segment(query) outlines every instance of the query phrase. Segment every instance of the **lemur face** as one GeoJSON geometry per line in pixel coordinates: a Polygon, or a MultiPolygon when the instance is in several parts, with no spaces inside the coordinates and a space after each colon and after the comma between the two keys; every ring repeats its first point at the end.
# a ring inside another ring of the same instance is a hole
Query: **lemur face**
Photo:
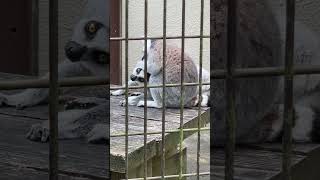
{"type": "Polygon", "coordinates": [[[109,10],[108,9],[109,6],[107,0],[91,0],[87,2],[87,7],[83,17],[75,26],[72,37],[65,47],[65,53],[67,58],[73,62],[90,60],[98,64],[109,64],[109,43],[108,39],[109,35],[109,19],[107,18],[109,10]]]}
{"type": "MultiPolygon", "coordinates": [[[[130,75],[130,79],[131,81],[136,83],[138,86],[143,85],[145,80],[144,73],[144,62],[145,58],[144,51],[145,48],[143,44],[142,49],[142,55],[141,59],[139,59],[133,70],[132,74],[130,75]]],[[[151,42],[149,39],[147,42],[147,49],[148,49],[147,53],[148,53],[151,47],[151,42]]],[[[148,69],[147,77],[147,81],[149,81],[150,75],[151,75],[148,69]]]]}
{"type": "MultiPolygon", "coordinates": [[[[139,60],[136,65],[134,69],[133,70],[132,74],[130,76],[130,80],[136,82],[138,86],[139,85],[143,85],[145,80],[146,80],[144,76],[144,62],[143,60],[139,60]]],[[[151,74],[147,73],[147,81],[149,81],[150,75],[151,74]]]]}
{"type": "Polygon", "coordinates": [[[83,19],[77,23],[74,29],[73,35],[70,41],[66,44],[65,49],[65,53],[68,59],[69,59],[73,62],[91,60],[98,64],[107,64],[109,61],[109,52],[106,51],[109,49],[109,43],[107,39],[109,36],[109,29],[101,22],[91,19],[83,19]]]}

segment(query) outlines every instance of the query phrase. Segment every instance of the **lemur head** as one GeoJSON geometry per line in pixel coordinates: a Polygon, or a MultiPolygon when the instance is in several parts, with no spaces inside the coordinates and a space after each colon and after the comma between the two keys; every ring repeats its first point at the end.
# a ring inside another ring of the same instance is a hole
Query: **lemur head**
{"type": "Polygon", "coordinates": [[[109,63],[109,41],[107,40],[109,37],[109,20],[108,16],[109,12],[108,3],[109,0],[89,0],[86,5],[84,14],[82,18],[75,26],[72,36],[71,40],[66,43],[65,49],[65,53],[68,59],[73,62],[90,60],[98,64],[105,64],[109,63]]]}
{"type": "MultiPolygon", "coordinates": [[[[145,48],[143,44],[142,53],[143,54],[141,58],[141,59],[138,60],[137,63],[134,68],[131,75],[130,76],[130,80],[135,83],[135,84],[139,86],[139,85],[143,85],[145,80],[149,81],[150,76],[149,69],[148,70],[147,75],[147,79],[145,79],[144,74],[144,68],[145,70],[144,63],[145,58],[144,51],[145,48]]],[[[149,53],[149,48],[150,50],[152,42],[153,41],[149,40],[147,42],[147,49],[148,49],[147,53],[149,53]]]]}

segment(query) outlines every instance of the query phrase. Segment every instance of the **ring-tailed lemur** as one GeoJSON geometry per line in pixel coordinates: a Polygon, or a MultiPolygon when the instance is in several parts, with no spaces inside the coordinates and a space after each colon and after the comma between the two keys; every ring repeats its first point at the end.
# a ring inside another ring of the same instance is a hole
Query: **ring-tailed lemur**
{"type": "MultiPolygon", "coordinates": [[[[76,24],[71,38],[65,46],[65,50],[66,60],[58,64],[58,78],[77,76],[100,76],[107,77],[108,73],[107,65],[109,64],[109,41],[107,41],[105,37],[109,37],[109,32],[108,1],[104,0],[91,0],[87,2],[83,16],[80,21],[76,24]]],[[[0,106],[3,105],[14,106],[18,108],[22,108],[35,105],[45,101],[48,97],[48,88],[43,88],[41,89],[28,89],[20,93],[11,95],[0,94],[0,106]]],[[[41,78],[46,79],[50,76],[48,74],[41,78]]],[[[65,91],[68,88],[64,88],[65,91]]]]}
{"type": "MultiPolygon", "coordinates": [[[[106,37],[109,37],[109,0],[89,0],[86,5],[84,14],[80,21],[75,25],[71,40],[66,44],[65,48],[66,60],[58,65],[58,78],[76,76],[86,76],[90,75],[108,77],[109,53],[109,42],[106,37]]],[[[58,119],[59,131],[58,139],[66,139],[83,137],[87,137],[89,142],[98,142],[101,140],[108,140],[107,131],[110,129],[107,121],[109,104],[108,99],[92,98],[80,98],[67,102],[66,109],[73,109],[58,113],[58,119]],[[83,105],[89,105],[83,109],[83,105]]],[[[8,96],[1,94],[2,104],[19,107],[33,106],[45,100],[48,96],[48,89],[27,89],[21,93],[8,96]]],[[[44,142],[48,141],[49,135],[49,120],[45,122],[33,125],[28,132],[26,137],[31,140],[44,142]]],[[[44,78],[48,78],[47,74],[44,78]]]]}
{"type": "MultiPolygon", "coordinates": [[[[282,83],[278,77],[267,77],[265,78],[250,78],[237,80],[235,85],[237,94],[235,104],[237,121],[236,138],[236,143],[250,143],[261,142],[267,140],[274,140],[281,134],[282,128],[282,105],[283,94],[282,83]],[[274,112],[275,116],[268,116],[273,114],[274,112]]],[[[239,28],[239,53],[237,57],[237,67],[243,67],[280,66],[284,64],[281,58],[281,48],[279,30],[273,17],[262,1],[250,0],[240,1],[239,6],[241,16],[239,16],[240,23],[239,28]],[[255,3],[253,7],[249,3],[255,3]]],[[[295,78],[294,94],[295,104],[295,124],[293,130],[293,137],[295,141],[320,141],[319,127],[320,121],[318,108],[320,107],[319,80],[319,75],[303,75],[295,78]]],[[[62,130],[61,138],[74,138],[88,135],[94,139],[108,139],[107,134],[108,128],[108,124],[95,124],[103,121],[106,111],[107,105],[103,101],[102,105],[98,105],[79,115],[71,121],[61,122],[66,126],[60,127],[62,130]]],[[[225,103],[224,80],[215,80],[211,89],[211,105],[214,110],[211,116],[213,119],[211,131],[215,134],[211,139],[214,145],[222,145],[226,142],[225,131],[225,103]]],[[[296,25],[295,58],[295,62],[300,65],[307,64],[319,64],[319,44],[317,36],[312,34],[307,28],[297,23],[296,25]]],[[[41,140],[46,141],[48,136],[48,129],[46,123],[33,127],[28,135],[29,139],[41,140]]],[[[150,76],[149,82],[150,84],[152,75],[156,76],[159,67],[153,69],[148,61],[148,71],[151,75],[150,76]]],[[[211,61],[216,68],[223,67],[225,63],[218,58],[211,61]]],[[[192,73],[197,77],[197,71],[195,66],[192,73]]],[[[162,87],[153,94],[160,94],[162,87]]],[[[222,38],[226,35],[222,33],[217,38],[222,38]]],[[[148,52],[148,59],[154,60],[152,58],[148,52]]],[[[155,107],[160,107],[157,102],[155,107]]],[[[220,21],[216,24],[220,27],[220,21]]],[[[220,56],[218,51],[216,55],[220,56]]]]}
{"type": "MultiPolygon", "coordinates": [[[[162,41],[148,41],[151,43],[148,43],[147,58],[143,57],[138,64],[139,67],[135,69],[140,71],[138,72],[144,74],[144,72],[141,72],[144,68],[140,67],[144,64],[146,58],[147,60],[148,85],[157,85],[162,84],[162,80],[163,76],[162,69],[165,68],[166,70],[165,78],[166,80],[166,84],[171,84],[180,83],[181,79],[181,50],[175,46],[167,45],[166,52],[166,67],[163,67],[162,48],[162,41]]],[[[175,108],[180,107],[180,87],[167,87],[165,92],[166,100],[165,102],[162,102],[163,91],[162,88],[152,88],[148,89],[150,97],[146,104],[149,107],[160,108],[164,105],[167,107],[171,107],[175,108]]],[[[184,56],[184,83],[194,83],[198,82],[198,74],[196,66],[192,59],[186,54],[184,56]]],[[[183,106],[188,107],[194,106],[197,98],[197,86],[186,86],[184,89],[183,102],[183,106]]],[[[140,100],[135,104],[130,105],[144,106],[144,101],[142,100],[143,94],[137,97],[132,97],[140,100]]],[[[140,77],[138,76],[131,75],[131,80],[135,80],[140,77]]]]}
{"type": "MultiPolygon", "coordinates": [[[[236,122],[235,137],[237,144],[257,143],[265,141],[273,141],[280,137],[283,128],[284,78],[279,76],[275,77],[255,77],[239,78],[235,80],[235,99],[234,103],[236,122]]],[[[267,1],[246,0],[239,2],[239,22],[237,30],[237,50],[235,68],[279,67],[283,67],[284,63],[284,51],[285,23],[281,22],[282,16],[278,16],[274,13],[275,9],[270,8],[267,1]]],[[[294,100],[295,122],[292,131],[294,142],[320,141],[319,117],[320,99],[320,75],[299,75],[294,77],[294,100]]],[[[211,139],[211,143],[217,145],[224,145],[227,141],[225,120],[227,115],[226,107],[225,80],[214,79],[212,83],[214,87],[211,86],[211,108],[215,109],[211,113],[211,131],[213,135],[211,139]]],[[[319,37],[301,23],[296,20],[295,29],[295,42],[294,57],[295,67],[300,67],[304,65],[319,65],[320,52],[319,37]]],[[[226,46],[227,33],[224,31],[226,22],[223,15],[227,8],[224,3],[220,7],[216,8],[215,19],[215,25],[214,29],[215,35],[212,40],[215,44],[212,46],[220,49],[215,51],[210,63],[217,69],[225,69],[226,51],[222,48],[226,46]]]]}
{"type": "MultiPolygon", "coordinates": [[[[143,86],[145,81],[144,74],[144,61],[141,59],[140,61],[139,59],[133,70],[129,80],[128,83],[129,86],[143,86]]],[[[210,93],[210,85],[202,85],[202,97],[201,106],[205,107],[208,106],[210,93]]],[[[134,95],[129,97],[128,98],[128,104],[131,105],[137,105],[138,101],[142,100],[144,96],[138,96],[142,94],[141,92],[136,92],[132,94],[134,95]]],[[[210,78],[209,73],[206,69],[202,68],[202,82],[208,83],[210,82],[210,78]]],[[[113,91],[112,90],[111,95],[117,96],[119,95],[123,95],[125,91],[126,90],[119,90],[113,91]]],[[[148,52],[151,46],[151,40],[148,40],[147,42],[148,52]]],[[[198,104],[199,98],[197,95],[197,98],[195,102],[195,106],[199,105],[198,104]]],[[[147,73],[147,81],[149,81],[150,75],[151,74],[147,73]]],[[[199,74],[199,68],[200,68],[197,64],[197,71],[199,74]]],[[[121,105],[123,105],[126,103],[122,100],[121,105]]],[[[143,49],[142,52],[144,52],[143,49]]]]}

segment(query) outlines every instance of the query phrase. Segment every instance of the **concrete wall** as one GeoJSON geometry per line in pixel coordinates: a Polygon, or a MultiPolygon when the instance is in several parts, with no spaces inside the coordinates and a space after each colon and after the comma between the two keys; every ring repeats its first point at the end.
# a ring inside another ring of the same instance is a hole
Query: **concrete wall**
{"type": "MultiPolygon", "coordinates": [[[[144,37],[144,0],[135,0],[133,1],[129,1],[129,37],[144,37]]],[[[149,3],[148,12],[148,36],[163,36],[163,0],[153,0],[148,2],[149,3]]],[[[167,0],[167,36],[181,36],[182,18],[182,12],[181,14],[182,7],[181,0],[167,0]]],[[[186,12],[185,35],[200,35],[200,0],[186,0],[186,12]]],[[[131,41],[129,44],[129,75],[132,71],[132,69],[139,58],[140,60],[142,53],[143,41],[131,41]]],[[[199,51],[200,39],[186,39],[185,44],[185,52],[189,54],[193,58],[195,62],[199,62],[200,49],[199,51]]],[[[205,5],[204,12],[204,35],[209,35],[210,31],[209,25],[210,21],[209,17],[210,13],[209,0],[204,0],[205,5]]],[[[203,65],[209,70],[209,48],[210,50],[209,39],[204,39],[203,60],[203,65]]],[[[125,19],[125,3],[122,3],[123,6],[122,11],[122,25],[123,35],[124,37],[125,19]]],[[[173,43],[179,46],[181,45],[181,40],[168,40],[169,43],[173,43]]],[[[122,59],[123,79],[124,81],[124,55],[125,55],[123,50],[122,59]]],[[[124,51],[124,42],[122,48],[124,51]]]]}

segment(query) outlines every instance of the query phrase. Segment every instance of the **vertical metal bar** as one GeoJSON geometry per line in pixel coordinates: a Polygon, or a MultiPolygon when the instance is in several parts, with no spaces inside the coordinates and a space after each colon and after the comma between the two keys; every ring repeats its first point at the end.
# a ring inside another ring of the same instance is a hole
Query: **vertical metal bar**
{"type": "Polygon", "coordinates": [[[234,171],[233,168],[234,159],[233,154],[234,156],[235,142],[235,128],[236,124],[235,119],[235,98],[233,72],[233,66],[236,60],[236,48],[237,40],[236,42],[237,26],[237,16],[238,16],[237,12],[238,0],[228,0],[228,9],[227,42],[227,60],[226,64],[227,68],[226,84],[226,109],[227,107],[226,124],[227,140],[225,152],[225,180],[233,180],[234,171]]]}
{"type": "Polygon", "coordinates": [[[58,105],[58,46],[58,0],[50,0],[49,7],[49,55],[50,55],[49,59],[50,63],[49,70],[50,74],[49,76],[50,80],[49,93],[50,98],[49,107],[49,115],[50,135],[49,140],[50,138],[49,153],[49,174],[50,180],[58,180],[58,143],[57,139],[58,133],[58,111],[57,113],[58,105]]]}
{"type": "Polygon", "coordinates": [[[130,1],[126,0],[125,9],[125,99],[126,103],[125,110],[125,135],[126,133],[125,140],[125,151],[126,167],[125,169],[126,173],[125,178],[128,179],[129,160],[128,155],[128,130],[129,132],[128,123],[129,118],[128,111],[128,23],[129,15],[128,11],[129,7],[129,2],[130,1]]]}
{"type": "Polygon", "coordinates": [[[293,110],[293,71],[294,41],[294,32],[295,10],[295,0],[287,0],[286,17],[286,36],[285,59],[285,85],[284,89],[285,93],[284,102],[284,123],[283,146],[283,160],[282,164],[284,179],[287,180],[291,180],[291,165],[292,143],[292,136],[293,110]]]}
{"type": "MultiPolygon", "coordinates": [[[[212,96],[214,93],[214,87],[213,89],[214,83],[214,77],[212,74],[212,73],[214,70],[214,63],[212,63],[214,60],[214,55],[216,44],[213,43],[216,42],[216,41],[214,37],[217,27],[216,28],[217,11],[214,10],[216,1],[210,1],[210,95],[212,96]]],[[[213,103],[214,102],[210,101],[210,147],[210,179],[214,179],[215,177],[213,176],[214,168],[214,163],[213,158],[214,150],[213,146],[214,144],[213,140],[214,134],[213,128],[214,110],[213,103]]]]}
{"type": "Polygon", "coordinates": [[[183,120],[184,112],[183,114],[184,108],[184,104],[183,100],[184,94],[184,61],[185,35],[185,0],[182,0],[182,30],[181,34],[182,38],[181,41],[181,85],[180,104],[180,141],[179,145],[180,159],[180,168],[179,179],[182,179],[183,157],[183,151],[182,153],[183,147],[183,130],[183,120]]]}
{"type": "MultiPolygon", "coordinates": [[[[148,174],[147,169],[148,171],[147,164],[147,91],[148,93],[147,85],[147,81],[144,81],[144,179],[146,179],[148,174]]],[[[148,0],[145,0],[144,11],[145,11],[144,18],[144,45],[145,49],[144,54],[145,59],[144,66],[144,77],[147,77],[147,63],[148,59],[147,52],[148,54],[147,45],[148,25],[148,0]]]]}
{"type": "Polygon", "coordinates": [[[200,178],[200,148],[201,132],[200,130],[201,126],[200,121],[201,123],[201,113],[202,95],[202,70],[203,52],[203,37],[204,13],[204,0],[201,0],[200,11],[200,47],[199,66],[199,90],[198,109],[198,130],[197,153],[197,180],[201,179],[200,178]]]}
{"type": "Polygon", "coordinates": [[[161,66],[165,67],[163,69],[163,88],[162,107],[162,130],[161,137],[162,135],[161,148],[161,179],[166,179],[164,178],[165,174],[165,130],[166,130],[165,126],[166,102],[165,104],[166,98],[165,100],[166,88],[166,65],[166,30],[167,24],[166,20],[167,10],[167,0],[164,0],[163,7],[163,65],[161,66]]]}
{"type": "Polygon", "coordinates": [[[31,60],[32,62],[30,66],[31,66],[31,74],[34,75],[38,75],[39,70],[38,66],[39,60],[38,61],[39,45],[39,0],[32,0],[32,11],[32,17],[31,24],[32,22],[31,29],[31,38],[32,36],[31,47],[32,51],[31,52],[31,60]]]}

